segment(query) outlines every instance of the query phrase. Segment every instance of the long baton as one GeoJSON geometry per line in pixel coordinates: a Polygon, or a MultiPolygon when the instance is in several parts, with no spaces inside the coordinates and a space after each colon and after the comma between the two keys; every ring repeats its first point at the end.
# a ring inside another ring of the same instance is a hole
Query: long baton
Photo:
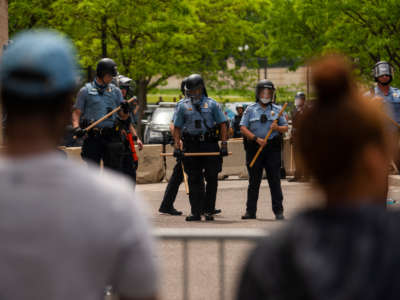
{"type": "Polygon", "coordinates": [[[187,174],[185,172],[184,166],[182,161],[181,164],[184,180],[185,190],[187,195],[189,195],[189,187],[187,174]]]}
{"type": "MultiPolygon", "coordinates": [[[[121,108],[121,106],[118,106],[118,107],[108,113],[104,116],[93,123],[88,126],[83,130],[88,131],[99,124],[100,123],[112,116],[114,113],[118,112],[121,108]]],[[[133,102],[136,98],[134,97],[129,100],[125,101],[128,103],[129,103],[133,102]]]]}
{"type": "MultiPolygon", "coordinates": [[[[204,152],[200,153],[184,153],[184,156],[187,157],[194,157],[211,156],[220,156],[220,152],[204,152]]],[[[173,156],[173,153],[160,153],[160,156],[173,156]]],[[[232,155],[232,152],[229,152],[228,155],[232,155]]]]}
{"type": "MultiPolygon", "coordinates": [[[[272,132],[272,129],[270,129],[267,134],[267,135],[264,139],[265,144],[264,146],[260,146],[256,154],[251,162],[249,166],[251,169],[255,163],[261,152],[267,143],[268,139],[270,136],[272,132]]],[[[279,119],[282,115],[287,106],[287,103],[285,103],[282,108],[278,115],[277,119],[273,121],[273,123],[277,123],[279,119]]]]}

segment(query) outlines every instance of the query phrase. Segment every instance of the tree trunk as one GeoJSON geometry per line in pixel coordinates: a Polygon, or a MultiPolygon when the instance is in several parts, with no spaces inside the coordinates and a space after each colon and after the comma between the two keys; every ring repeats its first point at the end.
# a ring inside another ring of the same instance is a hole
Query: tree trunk
{"type": "Polygon", "coordinates": [[[143,134],[144,128],[142,128],[142,123],[143,113],[147,108],[147,93],[148,81],[144,79],[138,79],[140,80],[136,80],[137,92],[137,96],[138,102],[140,106],[139,109],[139,115],[137,127],[137,131],[141,138],[143,138],[143,134]]]}

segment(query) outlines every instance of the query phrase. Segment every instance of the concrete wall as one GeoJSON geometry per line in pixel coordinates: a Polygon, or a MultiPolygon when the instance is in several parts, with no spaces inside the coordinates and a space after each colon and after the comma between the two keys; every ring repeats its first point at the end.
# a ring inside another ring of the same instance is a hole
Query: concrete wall
{"type": "Polygon", "coordinates": [[[0,54],[1,54],[3,47],[3,46],[8,40],[8,1],[6,0],[0,0],[0,54]]]}
{"type": "MultiPolygon", "coordinates": [[[[173,157],[165,157],[166,168],[164,165],[164,159],[159,155],[162,151],[162,145],[145,145],[142,151],[137,150],[139,159],[139,167],[137,173],[137,183],[141,184],[148,183],[154,183],[161,182],[164,178],[168,180],[176,163],[176,159],[173,157]]],[[[220,177],[229,176],[238,176],[242,178],[247,178],[247,171],[245,161],[245,152],[243,146],[242,141],[229,141],[228,148],[232,155],[224,158],[223,168],[220,177]]],[[[283,159],[285,168],[288,175],[292,175],[294,172],[293,152],[288,138],[284,140],[283,159]]],[[[64,149],[70,159],[74,159],[83,162],[80,155],[81,151],[81,147],[71,147],[64,149]]],[[[169,153],[173,152],[173,148],[169,144],[166,148],[166,152],[169,153]]]]}
{"type": "MultiPolygon", "coordinates": [[[[296,85],[301,85],[306,86],[307,78],[307,67],[301,67],[294,71],[289,71],[288,68],[267,68],[267,78],[273,82],[278,87],[296,85]]],[[[165,86],[161,86],[158,88],[163,89],[180,88],[180,83],[181,85],[182,78],[174,76],[169,78],[165,86]]],[[[264,79],[264,69],[259,69],[260,79],[264,79]]],[[[254,72],[257,73],[256,69],[254,72]]],[[[254,77],[257,78],[257,75],[254,77]]]]}

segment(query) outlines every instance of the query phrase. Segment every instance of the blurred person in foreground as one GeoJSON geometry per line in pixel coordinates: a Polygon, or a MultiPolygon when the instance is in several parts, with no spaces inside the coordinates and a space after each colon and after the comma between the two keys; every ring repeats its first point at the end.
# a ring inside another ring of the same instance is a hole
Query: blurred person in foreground
{"type": "Polygon", "coordinates": [[[317,61],[314,65],[312,74],[317,100],[311,109],[307,110],[300,121],[296,140],[299,152],[305,167],[315,179],[324,196],[323,207],[308,210],[292,220],[285,228],[262,241],[250,256],[242,275],[237,299],[272,299],[276,300],[291,299],[398,299],[400,292],[400,286],[397,281],[400,275],[400,241],[398,237],[398,229],[400,225],[400,215],[393,211],[386,211],[385,206],[388,184],[388,165],[393,149],[390,138],[387,134],[387,122],[383,111],[377,104],[363,99],[360,93],[355,89],[356,83],[352,76],[352,70],[346,59],[337,55],[331,55],[317,61]]]}
{"type": "Polygon", "coordinates": [[[156,289],[156,269],[153,256],[153,249],[148,227],[141,208],[141,202],[136,196],[128,179],[105,170],[101,176],[95,167],[86,167],[68,160],[55,151],[66,125],[71,121],[72,100],[76,88],[77,72],[75,53],[71,43],[56,33],[42,30],[25,32],[16,36],[15,41],[4,53],[0,65],[1,104],[8,115],[8,125],[5,131],[7,142],[4,154],[0,158],[0,238],[2,242],[0,249],[0,298],[9,300],[16,299],[102,299],[105,287],[110,284],[122,299],[155,299],[156,289]]]}

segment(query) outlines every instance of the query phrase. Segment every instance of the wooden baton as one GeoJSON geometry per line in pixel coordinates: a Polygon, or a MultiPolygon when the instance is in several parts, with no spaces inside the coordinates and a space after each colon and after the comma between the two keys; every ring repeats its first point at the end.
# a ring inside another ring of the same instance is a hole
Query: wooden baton
{"type": "MultiPolygon", "coordinates": [[[[104,116],[88,126],[83,130],[88,131],[99,124],[100,123],[105,120],[112,116],[113,114],[117,112],[121,109],[121,105],[116,108],[108,113],[104,116]]],[[[134,101],[136,98],[134,97],[126,101],[126,103],[130,103],[134,101]]]]}
{"type": "MultiPolygon", "coordinates": [[[[260,146],[256,154],[253,158],[253,159],[249,165],[250,168],[253,167],[263,148],[264,148],[268,141],[268,139],[272,133],[272,131],[274,130],[270,129],[267,134],[267,135],[264,139],[265,144],[264,146],[260,146]]],[[[277,119],[273,121],[273,123],[277,123],[279,119],[282,115],[287,106],[287,103],[285,103],[282,108],[278,115],[277,119]]]]}
{"type": "Polygon", "coordinates": [[[185,189],[187,195],[189,195],[189,187],[187,174],[185,172],[184,166],[182,161],[181,163],[182,169],[184,181],[185,189]]]}
{"type": "MultiPolygon", "coordinates": [[[[220,156],[220,152],[202,152],[198,153],[184,153],[184,156],[187,157],[194,157],[211,156],[220,156]]],[[[173,156],[173,153],[160,153],[160,156],[173,156]]],[[[232,152],[229,152],[228,155],[232,155],[232,152]]]]}

